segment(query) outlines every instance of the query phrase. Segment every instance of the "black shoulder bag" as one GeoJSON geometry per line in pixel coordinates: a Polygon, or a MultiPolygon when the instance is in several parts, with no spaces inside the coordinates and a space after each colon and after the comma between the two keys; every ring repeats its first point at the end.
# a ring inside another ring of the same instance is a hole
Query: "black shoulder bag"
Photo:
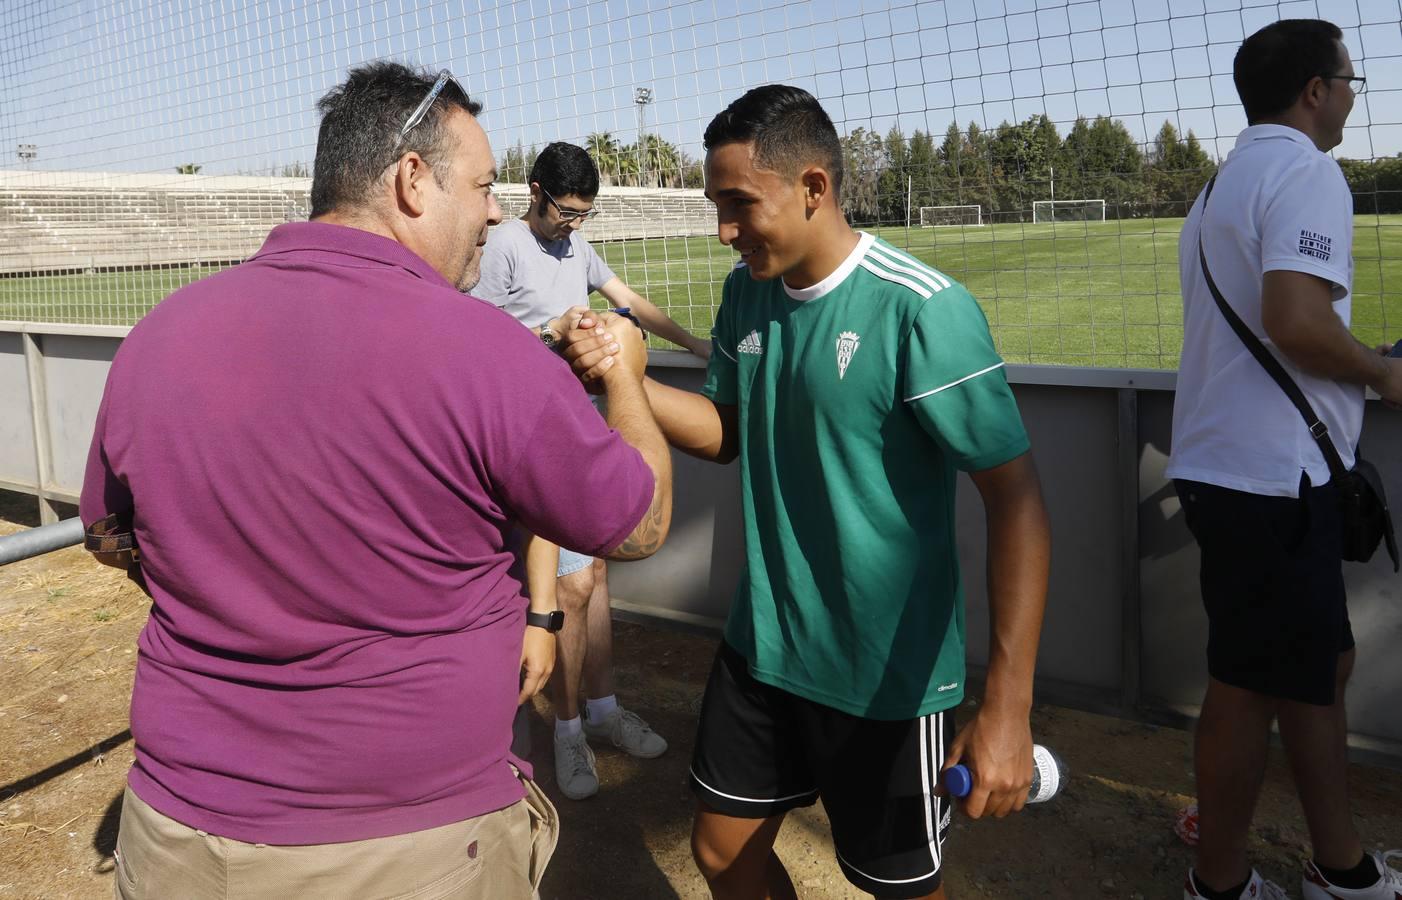
{"type": "MultiPolygon", "coordinates": [[[[1355,467],[1351,470],[1346,470],[1325,425],[1314,412],[1304,394],[1277,359],[1272,355],[1229,305],[1214,282],[1208,267],[1202,240],[1202,223],[1200,219],[1198,247],[1201,266],[1209,289],[1219,309],[1241,341],[1278,385],[1300,413],[1326,460],[1338,497],[1342,535],[1342,558],[1347,561],[1366,562],[1372,557],[1381,541],[1385,542],[1396,573],[1399,569],[1398,548],[1382,482],[1376,468],[1355,452],[1355,467]]],[[[1206,186],[1203,204],[1203,220],[1215,179],[1215,175],[1206,186]]]]}

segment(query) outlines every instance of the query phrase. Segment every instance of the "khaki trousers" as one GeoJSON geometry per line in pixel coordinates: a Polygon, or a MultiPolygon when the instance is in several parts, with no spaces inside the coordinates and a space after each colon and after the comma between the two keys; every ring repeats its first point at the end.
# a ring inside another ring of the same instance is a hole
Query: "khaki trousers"
{"type": "Polygon", "coordinates": [[[369,900],[531,900],[558,839],[559,821],[554,807],[534,783],[522,778],[528,797],[509,807],[468,820],[418,832],[360,841],[319,845],[283,846],[244,843],[192,829],[156,811],[129,790],[125,792],[118,837],[114,896],[119,900],[257,900],[264,898],[369,900]]]}

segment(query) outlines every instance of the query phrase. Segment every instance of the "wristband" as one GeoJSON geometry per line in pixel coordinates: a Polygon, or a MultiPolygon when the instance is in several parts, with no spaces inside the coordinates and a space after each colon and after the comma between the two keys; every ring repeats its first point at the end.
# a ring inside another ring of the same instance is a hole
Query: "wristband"
{"type": "Polygon", "coordinates": [[[552,633],[557,633],[563,628],[565,612],[557,609],[549,612],[541,613],[528,610],[526,614],[526,622],[528,626],[538,627],[552,633]]]}
{"type": "Polygon", "coordinates": [[[638,319],[631,311],[631,307],[614,307],[612,311],[616,314],[629,320],[642,332],[644,339],[647,337],[647,332],[643,327],[638,319]]]}

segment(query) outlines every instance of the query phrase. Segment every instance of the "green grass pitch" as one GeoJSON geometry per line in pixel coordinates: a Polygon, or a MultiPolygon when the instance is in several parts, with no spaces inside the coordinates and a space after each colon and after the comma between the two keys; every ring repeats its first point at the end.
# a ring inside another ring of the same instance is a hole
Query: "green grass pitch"
{"type": "MultiPolygon", "coordinates": [[[[966,285],[984,308],[1000,353],[1008,362],[1113,367],[1176,368],[1183,338],[1177,249],[1182,219],[1133,220],[929,228],[867,228],[966,285]]],[[[733,264],[733,254],[711,237],[612,243],[601,248],[607,261],[626,282],[661,306],[686,327],[701,333],[710,327],[722,281],[733,264]]],[[[1359,216],[1355,218],[1353,331],[1367,344],[1402,338],[1402,216],[1359,216]]]]}
{"type": "MultiPolygon", "coordinates": [[[[885,227],[871,230],[966,285],[984,307],[1000,353],[1010,362],[1115,367],[1176,368],[1182,337],[1177,250],[1181,219],[1139,219],[1089,223],[1023,224],[935,228],[885,227]]],[[[214,270],[197,267],[186,269],[0,279],[0,319],[131,325],[167,293],[214,270]]],[[[597,247],[619,276],[694,332],[705,333],[710,328],[724,278],[733,266],[734,255],[711,236],[603,243],[597,247]]],[[[1358,216],[1355,221],[1354,334],[1369,345],[1402,336],[1402,216],[1358,216]]]]}

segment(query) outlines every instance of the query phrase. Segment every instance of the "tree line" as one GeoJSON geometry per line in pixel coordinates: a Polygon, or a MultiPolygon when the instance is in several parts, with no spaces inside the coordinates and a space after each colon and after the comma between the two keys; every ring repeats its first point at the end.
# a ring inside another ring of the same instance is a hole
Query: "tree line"
{"type": "MultiPolygon", "coordinates": [[[[985,223],[1031,221],[1034,201],[1103,199],[1107,218],[1182,217],[1219,166],[1190,129],[1184,136],[1167,120],[1147,145],[1138,144],[1122,121],[1103,116],[1077,119],[1065,137],[1044,113],[1017,123],[1004,122],[992,129],[951,123],[938,143],[932,134],[919,129],[907,138],[897,125],[884,135],[859,127],[841,137],[845,173],[841,201],[854,224],[905,223],[907,214],[918,223],[920,207],[980,205],[985,223]]],[[[608,131],[588,135],[584,146],[599,167],[602,185],[700,189],[705,185],[701,162],[676,145],[654,134],[643,134],[642,140],[623,145],[608,131]]],[[[1354,194],[1357,214],[1402,213],[1402,156],[1370,160],[1341,159],[1339,163],[1354,194]]],[[[525,183],[538,151],[519,142],[499,160],[500,177],[506,182],[525,183]]]]}
{"type": "MultiPolygon", "coordinates": [[[[701,189],[704,185],[701,163],[681,148],[655,134],[644,133],[640,140],[624,145],[609,132],[596,132],[587,136],[584,147],[598,167],[602,186],[620,186],[701,189]]],[[[499,176],[505,182],[526,183],[539,151],[534,145],[525,149],[519,141],[514,147],[508,148],[498,164],[499,176]]]]}
{"type": "Polygon", "coordinates": [[[1045,114],[983,130],[972,121],[964,130],[952,122],[941,141],[918,129],[908,140],[897,126],[884,136],[858,128],[842,138],[844,157],[843,204],[853,222],[905,223],[909,201],[910,217],[917,222],[919,207],[979,204],[985,222],[1031,221],[1034,201],[1104,199],[1107,218],[1182,216],[1217,167],[1191,130],[1185,138],[1166,120],[1153,143],[1141,148],[1121,121],[1105,117],[1079,118],[1064,138],[1045,114]]]}
{"type": "MultiPolygon", "coordinates": [[[[985,222],[1030,221],[1033,201],[1103,199],[1107,218],[1183,217],[1218,166],[1190,129],[1184,137],[1166,120],[1153,140],[1141,148],[1122,122],[1105,117],[1078,118],[1064,139],[1046,115],[1037,115],[1015,124],[1005,122],[988,131],[971,122],[963,131],[952,122],[940,143],[918,129],[908,140],[896,126],[884,136],[858,128],[842,138],[846,171],[842,200],[851,220],[863,223],[905,223],[908,191],[911,220],[918,222],[920,206],[981,205],[985,222]]],[[[1402,154],[1370,160],[1340,159],[1339,163],[1352,192],[1357,214],[1402,214],[1402,154]]]]}

